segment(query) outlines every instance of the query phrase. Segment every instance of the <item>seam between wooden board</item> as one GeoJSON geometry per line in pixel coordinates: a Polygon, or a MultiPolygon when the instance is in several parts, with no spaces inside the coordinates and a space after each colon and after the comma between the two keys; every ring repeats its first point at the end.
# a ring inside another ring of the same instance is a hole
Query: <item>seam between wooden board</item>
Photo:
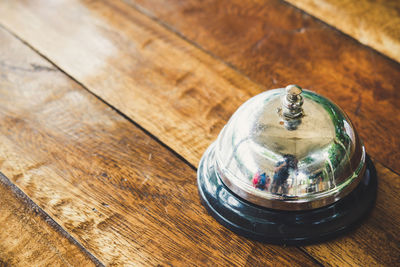
{"type": "Polygon", "coordinates": [[[334,25],[324,21],[323,20],[308,12],[295,5],[292,3],[288,2],[285,0],[281,0],[282,3],[287,5],[311,17],[315,20],[327,26],[333,30],[337,31],[349,38],[350,38],[357,42],[358,44],[368,48],[372,50],[385,58],[390,60],[391,61],[396,63],[400,63],[400,62],[399,62],[383,53],[369,45],[360,42],[359,40],[347,33],[338,28],[334,25]]]}
{"type": "Polygon", "coordinates": [[[34,47],[29,44],[29,43],[0,23],[0,27],[5,30],[20,41],[34,52],[54,66],[60,72],[79,85],[89,93],[97,99],[109,107],[119,115],[134,125],[154,140],[163,147],[169,151],[175,156],[187,165],[193,170],[197,171],[197,168],[169,146],[163,142],[157,137],[125,114],[89,89],[88,87],[72,76],[61,68],[53,61],[49,58],[43,54],[34,47]]]}
{"type": "Polygon", "coordinates": [[[393,62],[398,63],[400,63],[399,62],[388,56],[377,50],[371,46],[360,42],[359,40],[352,36],[346,33],[340,29],[336,27],[332,24],[330,24],[324,21],[310,13],[309,13],[293,4],[284,0],[281,0],[282,3],[287,5],[311,17],[315,20],[327,26],[333,30],[337,31],[349,38],[350,38],[358,43],[358,44],[368,48],[369,49],[370,49],[387,59],[393,62]]]}
{"type": "Polygon", "coordinates": [[[324,266],[324,265],[310,254],[302,247],[296,247],[302,252],[304,252],[302,253],[316,264],[320,266],[324,266]]]}
{"type": "MultiPolygon", "coordinates": [[[[126,2],[125,0],[120,0],[125,4],[130,7],[134,9],[145,16],[149,18],[179,38],[198,49],[229,68],[237,73],[246,79],[254,83],[261,88],[268,89],[263,85],[255,81],[249,77],[234,65],[224,60],[203,47],[197,43],[189,39],[178,31],[166,23],[150,13],[145,9],[138,5],[130,2],[126,2]]],[[[108,2],[103,2],[110,7],[113,8],[115,7],[108,2]]]]}
{"type": "Polygon", "coordinates": [[[78,247],[83,253],[87,255],[89,259],[93,261],[96,266],[106,266],[92,254],[78,241],[74,238],[61,226],[57,222],[53,220],[51,216],[48,214],[27,195],[15,184],[7,177],[0,171],[0,182],[10,189],[11,192],[20,200],[27,204],[30,209],[31,209],[37,214],[53,229],[67,239],[74,245],[78,247]]]}

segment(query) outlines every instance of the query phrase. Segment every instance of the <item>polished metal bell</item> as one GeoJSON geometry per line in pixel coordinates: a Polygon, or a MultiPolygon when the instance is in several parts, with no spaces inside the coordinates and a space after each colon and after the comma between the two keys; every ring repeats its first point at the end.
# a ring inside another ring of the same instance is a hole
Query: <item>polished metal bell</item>
{"type": "Polygon", "coordinates": [[[348,228],[369,211],[375,198],[376,180],[372,163],[367,158],[365,149],[350,120],[344,112],[331,101],[318,94],[295,85],[290,85],[285,88],[269,90],[251,98],[235,112],[216,140],[203,155],[198,172],[198,179],[200,194],[205,205],[214,217],[227,227],[239,233],[256,239],[274,243],[295,243],[303,241],[316,241],[348,228]],[[357,205],[348,200],[352,193],[365,202],[357,205]],[[307,234],[307,224],[314,225],[314,234],[307,234]],[[368,196],[364,195],[367,188],[371,191],[368,196]],[[358,214],[352,213],[354,209],[358,209],[358,214]],[[362,180],[364,185],[359,186],[362,180]]]}

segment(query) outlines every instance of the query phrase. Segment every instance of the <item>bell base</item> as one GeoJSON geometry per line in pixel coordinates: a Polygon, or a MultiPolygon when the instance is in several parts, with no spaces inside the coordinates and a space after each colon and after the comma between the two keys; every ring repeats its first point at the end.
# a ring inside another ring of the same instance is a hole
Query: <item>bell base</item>
{"type": "Polygon", "coordinates": [[[289,211],[268,209],[248,202],[231,192],[220,179],[211,163],[212,149],[208,149],[201,160],[198,172],[198,185],[201,201],[211,215],[220,223],[234,232],[248,238],[268,243],[284,245],[302,245],[321,242],[336,237],[357,227],[372,209],[376,198],[377,186],[377,180],[376,171],[372,162],[367,155],[366,162],[366,170],[364,176],[357,187],[348,195],[337,202],[321,208],[303,211],[289,211]]]}

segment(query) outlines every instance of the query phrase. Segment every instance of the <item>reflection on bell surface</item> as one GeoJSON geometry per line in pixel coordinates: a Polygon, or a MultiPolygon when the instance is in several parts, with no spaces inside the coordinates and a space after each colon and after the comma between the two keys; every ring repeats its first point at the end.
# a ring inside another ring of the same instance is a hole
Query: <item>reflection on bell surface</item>
{"type": "Polygon", "coordinates": [[[198,182],[200,195],[205,206],[214,217],[225,226],[238,233],[255,239],[273,243],[288,244],[302,244],[318,241],[335,236],[356,225],[372,207],[376,193],[376,175],[372,164],[366,155],[365,149],[347,115],[337,106],[329,100],[311,91],[303,90],[298,85],[290,85],[285,88],[266,91],[248,100],[235,112],[216,140],[203,155],[198,172],[198,182]]]}

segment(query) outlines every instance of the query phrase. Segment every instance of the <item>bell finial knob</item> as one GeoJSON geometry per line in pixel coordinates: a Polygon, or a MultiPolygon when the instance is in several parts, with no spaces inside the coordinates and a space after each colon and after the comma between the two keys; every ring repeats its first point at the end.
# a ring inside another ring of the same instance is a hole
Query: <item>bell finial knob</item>
{"type": "Polygon", "coordinates": [[[288,85],[285,89],[288,96],[292,97],[296,97],[302,93],[302,88],[300,86],[296,85],[288,85]]]}
{"type": "Polygon", "coordinates": [[[303,98],[301,95],[302,91],[303,91],[301,87],[297,85],[289,85],[285,88],[286,94],[285,98],[284,96],[283,98],[282,105],[282,113],[286,118],[293,119],[298,118],[303,115],[303,111],[302,107],[303,103],[303,98]]]}

